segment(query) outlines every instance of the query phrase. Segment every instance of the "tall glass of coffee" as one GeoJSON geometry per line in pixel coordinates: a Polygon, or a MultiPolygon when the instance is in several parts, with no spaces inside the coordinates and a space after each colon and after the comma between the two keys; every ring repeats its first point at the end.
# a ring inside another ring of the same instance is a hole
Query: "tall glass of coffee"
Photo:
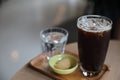
{"type": "Polygon", "coordinates": [[[80,62],[80,68],[82,72],[83,75],[88,77],[92,77],[95,76],[99,74],[103,66],[105,59],[107,51],[110,38],[111,31],[112,25],[112,21],[108,18],[104,16],[96,15],[84,15],[86,16],[79,17],[77,22],[78,34],[78,46],[80,62]]]}

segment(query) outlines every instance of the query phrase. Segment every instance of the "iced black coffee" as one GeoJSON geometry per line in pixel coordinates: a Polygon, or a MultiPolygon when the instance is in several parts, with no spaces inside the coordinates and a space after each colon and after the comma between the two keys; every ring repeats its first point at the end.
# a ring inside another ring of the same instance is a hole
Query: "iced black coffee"
{"type": "Polygon", "coordinates": [[[97,15],[85,15],[87,16],[83,16],[79,18],[78,19],[77,25],[78,29],[78,46],[80,62],[80,68],[84,76],[95,76],[99,74],[103,66],[105,59],[108,47],[110,36],[112,22],[111,21],[109,18],[97,15]]]}

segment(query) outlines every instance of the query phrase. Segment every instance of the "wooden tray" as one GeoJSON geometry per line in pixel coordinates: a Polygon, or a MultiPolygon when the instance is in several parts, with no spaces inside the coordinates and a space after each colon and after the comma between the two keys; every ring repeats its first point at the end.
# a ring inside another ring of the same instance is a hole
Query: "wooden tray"
{"type": "MultiPolygon", "coordinates": [[[[53,72],[49,66],[48,64],[48,60],[46,58],[45,54],[41,54],[39,55],[30,61],[30,66],[31,66],[37,70],[38,70],[47,76],[48,76],[56,80],[98,80],[103,76],[106,71],[108,71],[108,68],[105,64],[101,72],[98,76],[90,78],[86,77],[85,77],[82,75],[80,70],[78,66],[77,70],[70,74],[66,75],[61,75],[53,72]]],[[[79,61],[78,57],[79,56],[73,53],[68,53],[66,54],[70,54],[76,57],[78,61],[79,61]]]]}

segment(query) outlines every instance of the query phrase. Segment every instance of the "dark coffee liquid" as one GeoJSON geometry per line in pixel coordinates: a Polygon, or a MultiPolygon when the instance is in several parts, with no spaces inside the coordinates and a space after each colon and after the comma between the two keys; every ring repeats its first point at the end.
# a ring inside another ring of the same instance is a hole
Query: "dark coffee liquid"
{"type": "Polygon", "coordinates": [[[88,32],[83,30],[79,28],[78,29],[78,36],[79,34],[78,39],[78,46],[79,52],[80,62],[82,66],[85,70],[92,71],[100,71],[103,65],[107,51],[109,41],[110,37],[110,30],[99,32],[88,32]]]}

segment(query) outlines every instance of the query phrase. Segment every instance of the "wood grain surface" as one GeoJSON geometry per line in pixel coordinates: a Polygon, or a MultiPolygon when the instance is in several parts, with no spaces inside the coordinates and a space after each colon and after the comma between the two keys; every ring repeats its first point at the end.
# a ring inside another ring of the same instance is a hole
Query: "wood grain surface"
{"type": "MultiPolygon", "coordinates": [[[[87,77],[85,77],[82,75],[80,70],[78,66],[77,70],[70,74],[66,75],[61,75],[53,72],[49,66],[48,63],[48,61],[45,55],[43,54],[45,53],[41,54],[36,57],[30,61],[30,66],[40,71],[45,74],[45,75],[53,78],[59,80],[80,80],[78,79],[83,80],[97,80],[101,78],[104,74],[104,73],[108,71],[108,68],[105,64],[101,72],[98,76],[89,78],[87,77]]],[[[66,52],[66,54],[69,54],[75,57],[78,61],[79,64],[79,59],[77,54],[73,53],[66,52]]]]}
{"type": "MultiPolygon", "coordinates": [[[[120,70],[119,68],[120,64],[119,60],[120,62],[120,41],[112,40],[111,39],[109,46],[105,62],[105,65],[106,63],[109,67],[109,71],[108,71],[99,79],[102,80],[119,80],[120,78],[120,70]]],[[[55,80],[54,77],[49,77],[45,75],[45,74],[38,70],[34,69],[29,66],[29,63],[28,63],[17,72],[16,73],[12,78],[12,80],[55,80]]],[[[77,43],[71,43],[70,45],[69,43],[66,47],[66,51],[71,53],[75,53],[78,54],[77,43]]],[[[75,77],[75,76],[71,78],[73,78],[74,78],[74,80],[81,80],[79,79],[75,79],[75,77]]],[[[87,80],[86,78],[82,78],[84,79],[80,79],[83,80],[87,80]]],[[[32,61],[34,59],[33,57],[32,61]]],[[[68,77],[70,78],[72,77],[70,77],[68,77]]]]}

